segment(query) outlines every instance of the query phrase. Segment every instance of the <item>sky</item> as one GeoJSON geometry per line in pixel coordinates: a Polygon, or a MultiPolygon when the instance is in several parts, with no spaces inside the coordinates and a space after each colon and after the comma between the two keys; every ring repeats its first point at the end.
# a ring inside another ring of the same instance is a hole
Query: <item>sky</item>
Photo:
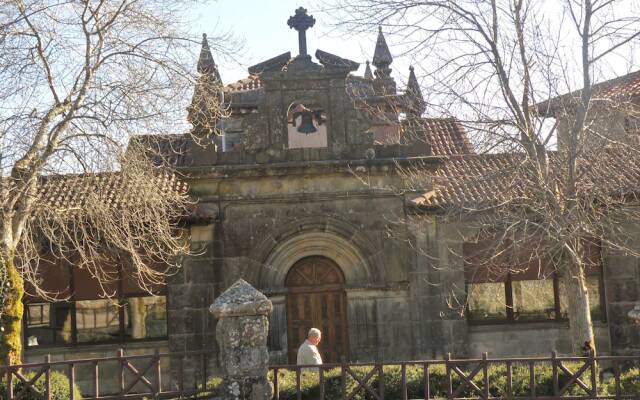
{"type": "MultiPolygon", "coordinates": [[[[313,55],[317,48],[362,63],[358,74],[363,74],[365,61],[372,58],[377,34],[374,26],[368,34],[355,35],[340,31],[330,24],[336,20],[324,10],[329,0],[208,0],[197,4],[187,11],[191,33],[196,37],[206,32],[211,38],[218,32],[231,32],[244,41],[244,47],[236,61],[225,59],[220,55],[216,58],[224,83],[229,83],[248,76],[247,67],[288,51],[297,56],[297,32],[287,27],[287,20],[299,6],[305,7],[316,20],[315,26],[307,32],[308,52],[313,55]]],[[[386,37],[392,53],[396,57],[392,66],[394,76],[400,89],[404,86],[411,61],[408,56],[399,57],[400,47],[394,46],[394,38],[388,35],[386,37]]],[[[544,0],[544,10],[552,14],[559,13],[561,3],[557,0],[544,0]]],[[[614,65],[611,71],[605,71],[608,78],[629,72],[629,65],[614,65]]],[[[627,8],[632,2],[626,1],[615,7],[627,8]]]]}
{"type": "MultiPolygon", "coordinates": [[[[331,17],[322,11],[320,3],[314,0],[220,0],[207,2],[188,11],[191,22],[191,32],[195,35],[206,33],[212,36],[216,32],[230,31],[245,41],[243,51],[239,56],[242,66],[232,60],[216,59],[224,83],[229,83],[247,76],[247,67],[289,51],[295,56],[298,52],[297,32],[287,26],[287,20],[299,6],[305,7],[316,20],[316,25],[307,32],[307,45],[309,54],[313,55],[317,48],[361,63],[358,74],[363,75],[365,61],[372,58],[377,34],[375,28],[367,35],[356,36],[346,35],[331,26],[331,17]]],[[[408,61],[398,58],[391,67],[396,69],[394,75],[401,88],[408,73],[408,61]]]]}

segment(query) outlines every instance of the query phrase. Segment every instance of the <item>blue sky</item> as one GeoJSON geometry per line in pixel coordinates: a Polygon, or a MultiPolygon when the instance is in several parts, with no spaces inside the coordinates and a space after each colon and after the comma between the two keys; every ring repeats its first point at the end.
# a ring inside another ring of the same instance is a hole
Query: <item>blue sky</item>
{"type": "MultiPolygon", "coordinates": [[[[298,54],[297,32],[287,27],[287,20],[299,6],[305,7],[316,20],[315,26],[307,32],[308,52],[313,55],[317,48],[361,63],[360,75],[364,70],[364,62],[372,57],[377,33],[374,28],[368,35],[354,36],[337,31],[331,24],[331,17],[322,11],[321,5],[317,1],[283,0],[219,0],[199,5],[190,10],[189,15],[193,21],[191,31],[195,34],[207,33],[212,35],[217,31],[231,31],[238,36],[244,38],[245,44],[241,60],[244,65],[240,66],[230,60],[216,60],[220,67],[220,71],[224,82],[228,83],[247,76],[246,67],[291,50],[293,56],[298,54]]],[[[397,60],[392,67],[398,70],[393,73],[401,88],[408,73],[408,63],[404,60],[397,60]]]]}

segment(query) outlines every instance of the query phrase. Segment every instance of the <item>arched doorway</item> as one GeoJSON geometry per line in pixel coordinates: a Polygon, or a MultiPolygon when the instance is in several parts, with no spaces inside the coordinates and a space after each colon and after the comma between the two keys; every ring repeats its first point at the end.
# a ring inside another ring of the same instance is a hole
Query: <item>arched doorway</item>
{"type": "Polygon", "coordinates": [[[287,297],[287,323],[288,355],[290,363],[296,363],[297,348],[306,338],[307,332],[312,326],[321,330],[323,335],[319,350],[326,364],[349,359],[348,332],[346,313],[346,294],[344,290],[344,275],[338,266],[328,258],[319,256],[310,256],[302,259],[295,263],[288,273],[284,284],[289,290],[287,297]]]}

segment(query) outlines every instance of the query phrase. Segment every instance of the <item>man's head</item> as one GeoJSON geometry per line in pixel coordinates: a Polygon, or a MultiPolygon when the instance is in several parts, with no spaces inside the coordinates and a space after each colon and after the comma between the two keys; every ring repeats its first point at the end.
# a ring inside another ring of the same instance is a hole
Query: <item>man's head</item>
{"type": "Polygon", "coordinates": [[[321,332],[319,329],[315,328],[311,328],[308,333],[307,340],[314,345],[318,345],[320,343],[321,339],[321,332]]]}

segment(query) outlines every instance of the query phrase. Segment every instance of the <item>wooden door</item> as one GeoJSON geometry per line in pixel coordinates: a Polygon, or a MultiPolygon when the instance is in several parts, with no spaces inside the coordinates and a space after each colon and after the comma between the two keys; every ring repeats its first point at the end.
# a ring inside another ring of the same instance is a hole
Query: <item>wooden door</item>
{"type": "Polygon", "coordinates": [[[297,262],[288,273],[286,280],[286,286],[290,289],[287,298],[288,352],[290,362],[295,364],[298,348],[305,339],[310,328],[314,327],[320,329],[322,333],[322,340],[318,347],[324,363],[333,363],[348,359],[349,352],[348,341],[348,330],[346,314],[346,294],[344,290],[344,277],[339,267],[333,262],[327,258],[314,256],[305,258],[297,262]]]}

